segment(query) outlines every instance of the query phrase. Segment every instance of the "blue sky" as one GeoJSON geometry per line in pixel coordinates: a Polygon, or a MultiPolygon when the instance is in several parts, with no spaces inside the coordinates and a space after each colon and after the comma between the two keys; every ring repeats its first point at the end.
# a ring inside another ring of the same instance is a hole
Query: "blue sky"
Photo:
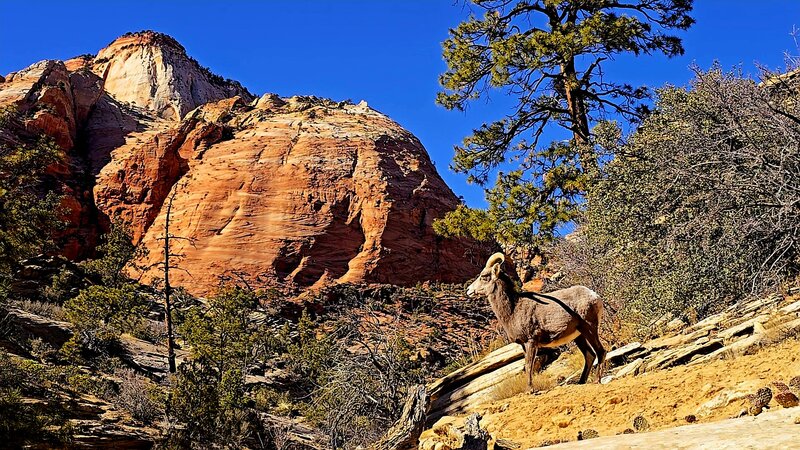
{"type": "MultiPolygon", "coordinates": [[[[439,74],[445,70],[440,44],[447,36],[447,32],[469,13],[458,1],[452,0],[246,1],[211,2],[199,0],[187,1],[22,1],[0,0],[0,73],[4,74],[43,59],[65,59],[82,53],[94,53],[124,32],[151,29],[170,34],[185,46],[189,54],[220,75],[239,80],[255,94],[273,92],[284,96],[303,94],[358,101],[363,99],[420,137],[449,186],[472,206],[483,206],[482,189],[467,184],[465,175],[452,173],[448,168],[453,152],[452,147],[484,121],[496,119],[506,113],[509,100],[494,94],[489,102],[481,101],[464,113],[446,110],[434,104],[439,74]]],[[[691,77],[689,67],[693,62],[705,69],[718,59],[725,68],[740,64],[747,73],[757,74],[756,63],[780,69],[785,52],[800,53],[790,33],[795,25],[800,29],[800,0],[696,0],[695,13],[696,25],[683,34],[686,55],[671,59],[663,57],[619,58],[608,70],[617,80],[656,87],[666,84],[685,85],[691,77]]]]}

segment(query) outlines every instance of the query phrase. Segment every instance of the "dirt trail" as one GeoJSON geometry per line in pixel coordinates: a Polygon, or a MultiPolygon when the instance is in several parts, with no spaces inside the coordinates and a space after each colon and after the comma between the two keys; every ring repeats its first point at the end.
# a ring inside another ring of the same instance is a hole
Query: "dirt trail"
{"type": "MultiPolygon", "coordinates": [[[[747,400],[743,397],[776,380],[788,382],[790,378],[800,375],[800,340],[790,339],[780,344],[762,349],[755,354],[720,360],[701,365],[678,367],[615,380],[603,385],[597,384],[560,386],[537,395],[521,394],[477,409],[484,417],[481,423],[495,438],[505,438],[520,444],[523,449],[556,442],[575,441],[580,430],[595,429],[601,436],[613,436],[632,426],[633,419],[640,414],[648,421],[650,431],[687,425],[686,416],[695,415],[699,424],[718,421],[736,416],[747,406],[747,400]],[[721,403],[714,408],[701,406],[716,402],[721,403]],[[729,402],[723,401],[726,396],[733,397],[729,402]]],[[[797,444],[800,449],[800,425],[791,424],[796,428],[797,444]]],[[[786,413],[800,416],[800,408],[793,408],[786,413]]],[[[602,441],[592,440],[586,444],[593,448],[602,441]]],[[[774,400],[771,404],[773,410],[781,410],[774,400]]],[[[672,448],[677,442],[664,441],[672,448]]],[[[752,422],[752,418],[742,418],[738,420],[752,422]]],[[[713,448],[719,448],[716,442],[713,448]]]]}

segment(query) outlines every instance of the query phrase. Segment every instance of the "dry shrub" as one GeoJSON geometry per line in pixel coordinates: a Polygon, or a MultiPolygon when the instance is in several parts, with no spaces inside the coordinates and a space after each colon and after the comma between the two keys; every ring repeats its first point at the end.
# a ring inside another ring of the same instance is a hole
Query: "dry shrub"
{"type": "Polygon", "coordinates": [[[469,365],[481,360],[490,353],[506,345],[506,341],[502,338],[498,337],[494,339],[485,347],[481,347],[477,340],[470,337],[466,343],[466,349],[462,348],[460,355],[452,360],[443,370],[444,373],[450,373],[469,365]]]}
{"type": "Polygon", "coordinates": [[[133,370],[127,369],[120,369],[114,374],[120,378],[119,387],[119,392],[114,402],[118,406],[130,412],[134,418],[145,423],[151,423],[163,414],[163,407],[159,397],[158,387],[146,378],[138,375],[133,370]]]}
{"type": "Polygon", "coordinates": [[[800,175],[800,92],[795,79],[768,76],[762,85],[736,71],[727,73],[717,67],[705,72],[698,70],[690,88],[668,87],[659,90],[655,110],[627,140],[608,140],[609,161],[587,194],[587,207],[576,233],[562,243],[554,258],[564,269],[566,284],[587,284],[604,298],[611,316],[617,311],[628,321],[638,324],[643,333],[650,333],[649,325],[667,314],[688,322],[699,320],[745,298],[773,290],[800,270],[800,175]]]}
{"type": "Polygon", "coordinates": [[[165,342],[167,335],[166,325],[163,321],[144,320],[135,325],[131,331],[131,334],[140,339],[156,344],[165,342]]]}
{"type": "Polygon", "coordinates": [[[42,362],[51,361],[55,360],[57,356],[57,351],[48,343],[44,341],[40,338],[35,338],[30,341],[30,349],[31,355],[37,359],[42,362]]]}
{"type": "Polygon", "coordinates": [[[55,320],[62,321],[66,321],[66,314],[63,308],[59,305],[55,303],[24,299],[26,300],[22,300],[13,302],[13,306],[22,310],[44,317],[55,320]]]}
{"type": "MultiPolygon", "coordinates": [[[[491,397],[492,401],[496,401],[501,400],[515,396],[521,393],[527,392],[528,388],[527,383],[528,377],[526,372],[521,372],[508,378],[494,387],[491,397]]],[[[557,385],[557,381],[555,377],[546,371],[534,373],[533,379],[533,391],[538,392],[550,390],[557,385]]]]}

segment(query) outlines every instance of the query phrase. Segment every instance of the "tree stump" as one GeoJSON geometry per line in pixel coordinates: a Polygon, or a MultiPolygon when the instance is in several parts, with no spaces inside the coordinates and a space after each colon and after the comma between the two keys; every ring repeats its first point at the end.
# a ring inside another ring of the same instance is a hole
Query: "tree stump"
{"type": "Polygon", "coordinates": [[[402,412],[401,416],[398,420],[389,430],[380,441],[374,444],[371,448],[373,450],[413,450],[417,448],[418,441],[424,427],[429,403],[429,399],[425,385],[418,385],[410,391],[402,412]]]}
{"type": "Polygon", "coordinates": [[[462,444],[459,450],[487,450],[490,437],[487,431],[486,431],[481,428],[479,423],[482,418],[482,416],[477,413],[473,413],[467,418],[465,423],[462,444]]]}

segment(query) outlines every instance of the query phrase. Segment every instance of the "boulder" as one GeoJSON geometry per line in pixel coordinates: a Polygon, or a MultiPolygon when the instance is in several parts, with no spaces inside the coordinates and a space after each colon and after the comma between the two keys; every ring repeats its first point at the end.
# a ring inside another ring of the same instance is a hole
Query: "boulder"
{"type": "Polygon", "coordinates": [[[723,341],[720,339],[699,338],[694,344],[687,346],[664,352],[657,356],[647,363],[647,370],[662,369],[688,363],[694,358],[711,353],[723,347],[723,341]]]}
{"type": "Polygon", "coordinates": [[[762,314],[723,331],[719,332],[717,336],[725,340],[727,340],[744,335],[749,335],[754,333],[756,329],[756,324],[760,324],[766,322],[771,316],[767,314],[762,314]]]}
{"type": "Polygon", "coordinates": [[[61,286],[72,296],[77,295],[79,291],[93,283],[86,272],[79,266],[63,257],[47,255],[40,255],[20,261],[19,267],[15,272],[10,284],[10,293],[19,298],[38,298],[42,295],[44,288],[51,285],[54,276],[65,272],[68,276],[61,278],[67,285],[61,286]]]}
{"type": "Polygon", "coordinates": [[[780,309],[780,312],[784,314],[796,313],[800,313],[800,300],[785,306],[780,309]]]}
{"type": "Polygon", "coordinates": [[[31,339],[40,339],[55,349],[59,349],[62,345],[72,337],[73,333],[71,324],[67,322],[58,321],[36,315],[32,313],[15,308],[7,308],[7,317],[14,326],[16,332],[22,333],[24,338],[31,339]]]}
{"type": "Polygon", "coordinates": [[[629,363],[623,367],[613,375],[613,378],[621,378],[630,375],[635,375],[639,374],[641,370],[644,365],[644,358],[639,358],[629,363]]]}
{"type": "MultiPolygon", "coordinates": [[[[266,115],[262,110],[236,107],[226,102],[226,123],[207,122],[205,110],[222,107],[218,104],[206,104],[176,127],[115,150],[112,161],[100,171],[94,197],[100,210],[109,217],[117,215],[130,223],[136,239],[149,249],[149,258],[138,262],[150,267],[159,257],[166,216],[165,197],[172,189],[176,192],[171,212],[171,233],[192,241],[176,242],[176,252],[185,254],[180,266],[187,272],[175,272],[174,282],[201,296],[215,290],[220,278],[234,268],[252,285],[287,284],[302,287],[320,287],[330,283],[365,282],[413,285],[420,281],[462,282],[479,272],[487,253],[477,242],[461,239],[444,239],[433,233],[432,222],[458,206],[458,200],[439,175],[421,144],[415,137],[378,112],[316,99],[295,99],[266,115]]],[[[144,275],[145,281],[161,275],[154,269],[144,275]]]]}

